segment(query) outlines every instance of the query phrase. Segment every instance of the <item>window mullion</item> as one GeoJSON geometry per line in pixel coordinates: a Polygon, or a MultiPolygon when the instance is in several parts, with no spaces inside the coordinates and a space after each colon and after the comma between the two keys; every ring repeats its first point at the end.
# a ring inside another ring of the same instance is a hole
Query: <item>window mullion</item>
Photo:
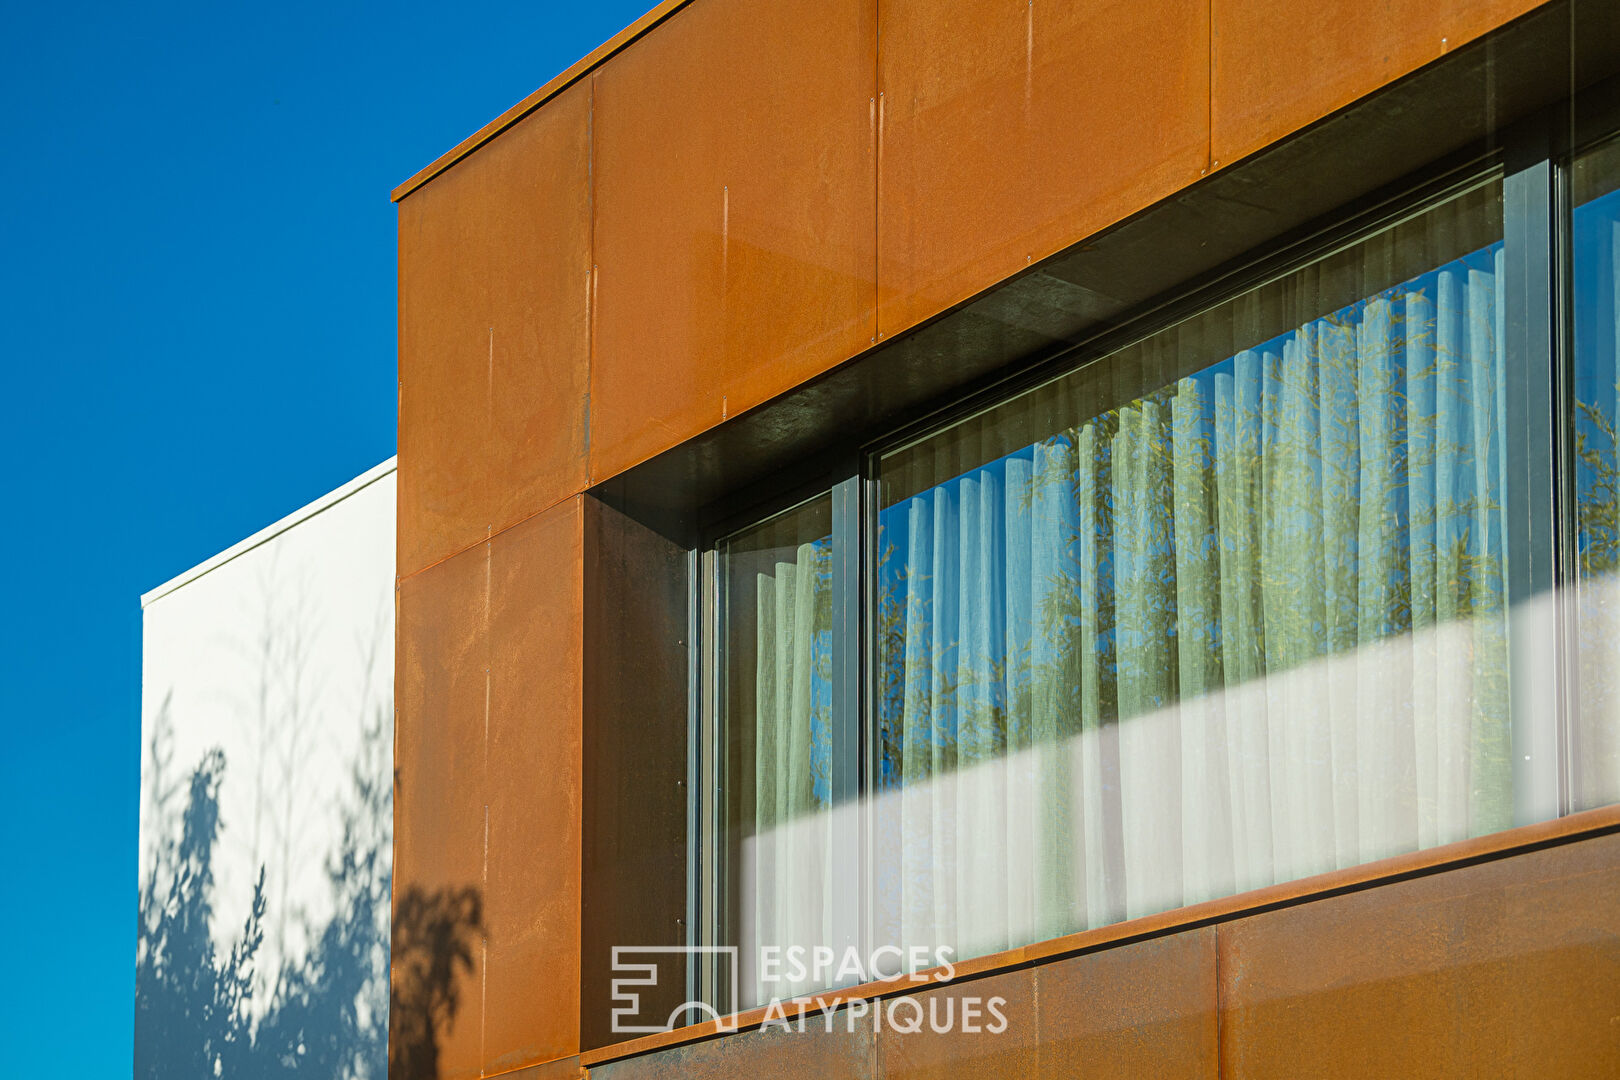
{"type": "Polygon", "coordinates": [[[833,874],[832,891],[840,899],[834,906],[831,945],[841,953],[859,944],[861,895],[860,764],[863,750],[861,717],[862,621],[862,541],[861,478],[852,474],[839,482],[832,491],[832,552],[834,589],[832,599],[832,712],[833,716],[831,773],[833,874]]]}
{"type": "Polygon", "coordinates": [[[1515,824],[1538,822],[1557,816],[1562,805],[1559,738],[1563,690],[1560,669],[1555,463],[1557,434],[1554,387],[1555,360],[1556,232],[1555,172],[1545,125],[1532,125],[1509,151],[1503,181],[1504,241],[1503,345],[1507,387],[1505,436],[1517,450],[1505,455],[1509,566],[1508,579],[1515,824]]]}
{"type": "Polygon", "coordinates": [[[1555,577],[1558,600],[1559,700],[1557,739],[1560,814],[1568,814],[1574,809],[1575,787],[1572,756],[1579,713],[1579,570],[1577,544],[1576,409],[1573,293],[1571,172],[1567,146],[1554,143],[1549,204],[1551,315],[1549,338],[1553,360],[1552,394],[1554,431],[1555,577]]]}
{"type": "MultiPolygon", "coordinates": [[[[695,584],[689,621],[694,645],[693,684],[689,699],[692,723],[689,859],[695,879],[690,887],[688,943],[710,948],[730,941],[721,901],[726,892],[724,801],[722,797],[725,773],[719,713],[719,579],[717,554],[711,549],[695,553],[691,567],[695,584]]],[[[721,1012],[735,1006],[736,987],[722,984],[720,968],[713,955],[699,950],[688,957],[693,973],[689,999],[707,1002],[721,1012]]]]}
{"type": "Polygon", "coordinates": [[[708,974],[697,961],[699,947],[710,944],[703,922],[705,881],[702,860],[709,846],[704,830],[706,820],[703,808],[703,794],[707,788],[708,765],[705,744],[704,681],[706,677],[701,645],[709,637],[703,625],[704,553],[692,548],[687,553],[687,633],[688,675],[687,698],[688,734],[686,783],[687,799],[687,821],[686,944],[688,948],[686,999],[709,1001],[708,974]]]}

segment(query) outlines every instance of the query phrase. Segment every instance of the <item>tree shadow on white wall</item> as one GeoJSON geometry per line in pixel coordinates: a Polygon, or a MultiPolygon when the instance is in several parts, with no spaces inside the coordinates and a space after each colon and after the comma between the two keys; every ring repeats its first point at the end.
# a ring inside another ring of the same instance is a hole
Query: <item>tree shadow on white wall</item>
{"type": "Polygon", "coordinates": [[[237,938],[227,952],[218,948],[211,931],[217,903],[213,865],[221,831],[219,794],[228,764],[221,749],[209,750],[182,780],[173,771],[167,706],[154,726],[147,779],[152,846],[139,891],[134,1070],[136,1080],[307,1076],[370,1080],[388,1075],[391,1056],[397,1058],[394,1076],[437,1077],[438,1045],[455,1020],[458,980],[473,967],[473,944],[481,930],[481,898],[477,888],[408,892],[400,901],[391,996],[389,933],[391,803],[386,764],[389,708],[381,706],[366,726],[341,804],[342,838],[325,863],[333,903],[329,920],[308,927],[309,948],[261,978],[258,969],[269,911],[263,864],[237,938]],[[391,997],[396,1031],[391,1047],[389,1024],[391,997]]]}

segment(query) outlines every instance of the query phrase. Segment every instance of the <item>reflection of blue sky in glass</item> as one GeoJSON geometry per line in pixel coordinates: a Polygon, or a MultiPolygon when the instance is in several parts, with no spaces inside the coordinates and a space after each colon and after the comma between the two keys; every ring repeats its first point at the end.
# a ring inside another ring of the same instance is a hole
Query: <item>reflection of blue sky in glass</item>
{"type": "Polygon", "coordinates": [[[1616,423],[1620,416],[1620,372],[1617,368],[1620,333],[1620,191],[1605,190],[1620,185],[1620,143],[1612,142],[1578,158],[1575,171],[1576,198],[1584,200],[1572,212],[1574,331],[1577,549],[1582,583],[1578,595],[1579,660],[1578,713],[1570,758],[1572,806],[1582,809],[1620,800],[1620,718],[1615,717],[1620,695],[1616,643],[1620,641],[1620,598],[1615,587],[1620,561],[1620,448],[1616,443],[1616,423]]]}
{"type": "Polygon", "coordinates": [[[752,726],[753,750],[793,773],[792,777],[761,777],[759,812],[770,822],[780,814],[827,807],[832,801],[831,763],[833,634],[831,616],[834,581],[831,536],[827,535],[800,542],[798,529],[814,532],[813,518],[829,512],[825,495],[806,512],[795,510],[762,524],[728,545],[727,576],[746,580],[748,591],[728,597],[729,634],[743,633],[753,638],[753,659],[741,661],[733,676],[747,683],[747,697],[753,700],[754,716],[735,719],[752,726]],[[792,540],[765,538],[771,529],[796,527],[792,540]],[[799,793],[778,806],[778,794],[790,790],[799,793]],[[752,592],[751,602],[738,599],[752,592]]]}
{"type": "Polygon", "coordinates": [[[1577,463],[1576,483],[1582,511],[1577,543],[1583,558],[1597,557],[1606,569],[1612,569],[1616,538],[1612,517],[1592,512],[1591,501],[1597,497],[1602,504],[1613,503],[1614,490],[1598,491],[1599,486],[1612,483],[1615,456],[1614,433],[1618,379],[1616,370],[1617,306],[1616,252],[1620,250],[1620,191],[1614,191],[1573,208],[1574,322],[1577,409],[1576,430],[1583,453],[1577,463]]]}
{"type": "Polygon", "coordinates": [[[1329,654],[1412,628],[1412,606],[1434,610],[1434,580],[1412,581],[1413,568],[1449,551],[1459,568],[1491,560],[1499,572],[1479,574],[1471,604],[1499,608],[1503,549],[1496,289],[1502,243],[1496,243],[1252,347],[1132,403],[945,481],[881,510],[878,575],[880,618],[879,664],[880,786],[896,785],[903,744],[924,735],[954,765],[1006,750],[1010,705],[1075,637],[1086,606],[1111,602],[1119,615],[1081,636],[1091,664],[1119,689],[1118,716],[1159,708],[1175,699],[1174,681],[1139,666],[1168,663],[1179,643],[1221,653],[1225,631],[1218,605],[1176,611],[1177,561],[1214,573],[1234,545],[1258,546],[1269,562],[1256,590],[1285,595],[1329,592],[1295,634],[1312,643],[1304,656],[1259,655],[1247,675],[1329,654]],[[1263,463],[1264,519],[1220,528],[1218,511],[1194,538],[1177,529],[1172,505],[1186,496],[1163,461],[1177,452],[1211,488],[1237,480],[1238,456],[1263,463]],[[1287,566],[1289,545],[1327,531],[1318,563],[1287,566]],[[901,731],[906,696],[921,693],[932,722],[901,731]],[[1144,419],[1146,442],[1119,442],[1120,424],[1156,409],[1158,427],[1144,419]],[[1090,485],[1070,466],[1089,428],[1100,434],[1085,451],[1096,478],[1090,485]],[[1114,462],[1115,445],[1135,445],[1141,460],[1114,462]],[[965,730],[991,716],[994,730],[965,739],[965,730]],[[1335,581],[1352,582],[1352,595],[1332,595],[1335,581]],[[1310,396],[1301,396],[1298,375],[1307,365],[1310,396]],[[1148,476],[1144,483],[1119,479],[1126,468],[1148,476]],[[1147,608],[1167,601],[1172,611],[1152,616],[1147,608]],[[1379,549],[1362,565],[1363,540],[1379,549]],[[1083,582],[1083,596],[1060,594],[1083,582]],[[1279,500],[1284,490],[1312,497],[1279,500]]]}
{"type": "MultiPolygon", "coordinates": [[[[813,793],[818,804],[827,806],[832,802],[830,767],[831,749],[832,686],[830,678],[832,647],[832,633],[830,627],[817,630],[813,650],[813,675],[811,681],[811,755],[810,759],[813,781],[813,793]]],[[[830,580],[830,569],[826,575],[830,580]]]]}
{"type": "MultiPolygon", "coordinates": [[[[809,686],[811,731],[810,762],[814,799],[819,806],[829,806],[832,801],[831,774],[833,633],[830,625],[817,625],[813,632],[809,686]]],[[[832,541],[829,536],[816,540],[813,544],[818,570],[816,586],[817,592],[829,598],[834,586],[833,577],[832,541]]],[[[817,603],[818,622],[822,611],[830,611],[830,600],[825,603],[817,603]]]]}
{"type": "Polygon", "coordinates": [[[880,480],[910,494],[879,511],[876,649],[878,772],[874,913],[886,940],[952,942],[964,957],[1494,831],[1513,823],[1507,658],[1501,242],[1496,188],[1482,185],[1447,205],[896,452],[880,480]],[[1391,281],[1391,259],[1410,260],[1471,235],[1478,249],[1315,318],[1317,297],[1358,280],[1391,281]],[[1193,357],[1221,356],[1250,325],[1283,326],[1294,327],[1179,378],[1193,357]],[[950,476],[1006,447],[1015,432],[1031,444],[950,476]]]}

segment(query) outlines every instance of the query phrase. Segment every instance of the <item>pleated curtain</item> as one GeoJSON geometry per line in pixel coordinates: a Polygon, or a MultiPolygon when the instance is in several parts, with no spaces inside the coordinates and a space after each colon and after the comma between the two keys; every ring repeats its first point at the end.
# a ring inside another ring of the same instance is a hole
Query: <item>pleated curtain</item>
{"type": "Polygon", "coordinates": [[[745,848],[742,888],[744,997],[751,1004],[812,989],[812,979],[763,981],[757,969],[760,945],[811,949],[832,940],[833,853],[830,845],[831,603],[831,559],[829,538],[798,545],[792,560],[777,561],[772,571],[757,574],[755,679],[754,788],[752,838],[745,848]]]}
{"type": "MultiPolygon", "coordinates": [[[[956,474],[881,510],[879,540],[879,778],[874,822],[876,938],[902,947],[950,945],[965,957],[1504,828],[1512,823],[1507,664],[1501,248],[1498,244],[1285,333],[978,467],[956,474]]],[[[1058,413],[1087,415],[1061,384],[1043,390],[1058,413]]],[[[1104,363],[1149,364],[1153,341],[1104,363]]]]}

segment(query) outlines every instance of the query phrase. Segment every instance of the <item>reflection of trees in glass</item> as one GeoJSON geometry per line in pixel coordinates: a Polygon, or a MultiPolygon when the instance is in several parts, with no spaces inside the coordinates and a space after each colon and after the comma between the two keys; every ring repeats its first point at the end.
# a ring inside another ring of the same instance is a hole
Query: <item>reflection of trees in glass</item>
{"type": "MultiPolygon", "coordinates": [[[[1577,546],[1582,574],[1590,575],[1611,574],[1620,568],[1620,471],[1616,465],[1616,431],[1614,419],[1600,402],[1577,401],[1578,417],[1575,431],[1577,459],[1583,468],[1577,494],[1577,546]]],[[[1620,401],[1620,383],[1611,388],[1620,401]]]]}
{"type": "Polygon", "coordinates": [[[824,807],[832,804],[831,748],[832,736],[832,613],[833,569],[830,537],[814,544],[814,575],[815,589],[810,689],[810,770],[813,796],[817,805],[824,807]]]}
{"type": "MultiPolygon", "coordinates": [[[[1620,608],[1614,591],[1620,566],[1620,449],[1612,406],[1606,402],[1577,401],[1576,452],[1579,465],[1576,497],[1577,547],[1581,585],[1579,597],[1579,724],[1575,740],[1573,788],[1574,805],[1581,810],[1620,799],[1620,732],[1613,718],[1620,707],[1620,666],[1615,663],[1620,647],[1620,608]]],[[[1619,384],[1611,388],[1610,402],[1620,399],[1619,384]]]]}
{"type": "Polygon", "coordinates": [[[1577,721],[1570,739],[1571,791],[1574,808],[1583,809],[1620,801],[1620,630],[1620,442],[1617,438],[1617,406],[1620,396],[1620,194],[1615,188],[1620,171],[1620,141],[1611,140],[1578,156],[1573,172],[1572,240],[1576,418],[1575,516],[1579,579],[1578,606],[1579,679],[1577,721]]]}
{"type": "Polygon", "coordinates": [[[907,569],[886,532],[880,515],[877,545],[877,571],[878,591],[875,636],[876,665],[878,685],[876,689],[876,756],[878,774],[874,785],[882,791],[899,784],[905,737],[901,725],[903,696],[907,689],[904,655],[906,626],[904,597],[910,592],[907,569]]]}
{"type": "MultiPolygon", "coordinates": [[[[877,614],[879,783],[900,788],[1012,751],[1093,735],[1062,767],[1090,771],[1055,778],[1048,762],[1031,766],[1052,817],[1033,824],[1042,860],[1061,865],[1102,821],[1101,845],[1074,857],[1103,868],[1093,881],[1107,895],[1065,920],[1070,928],[1123,908],[1126,877],[1155,856],[1130,845],[1158,846],[1177,867],[1165,877],[1189,899],[1385,854],[1366,837],[1418,847],[1511,824],[1500,382],[1494,246],[1301,327],[887,508],[880,517],[877,614]],[[1341,667],[1277,682],[1275,677],[1385,642],[1381,669],[1341,667]],[[1182,705],[1169,734],[1120,722],[1182,705]],[[1197,867],[1202,848],[1225,843],[1227,868],[1197,867]],[[1097,820],[1070,822],[1071,798],[1097,820]]],[[[1107,364],[1174,363],[1175,340],[1145,342],[1107,364]]],[[[940,867],[938,851],[899,871],[905,888],[926,896],[940,867]]],[[[1042,881],[1076,904],[1074,876],[1060,867],[1065,882],[1042,881]]],[[[956,859],[970,831],[958,826],[956,859]]]]}

